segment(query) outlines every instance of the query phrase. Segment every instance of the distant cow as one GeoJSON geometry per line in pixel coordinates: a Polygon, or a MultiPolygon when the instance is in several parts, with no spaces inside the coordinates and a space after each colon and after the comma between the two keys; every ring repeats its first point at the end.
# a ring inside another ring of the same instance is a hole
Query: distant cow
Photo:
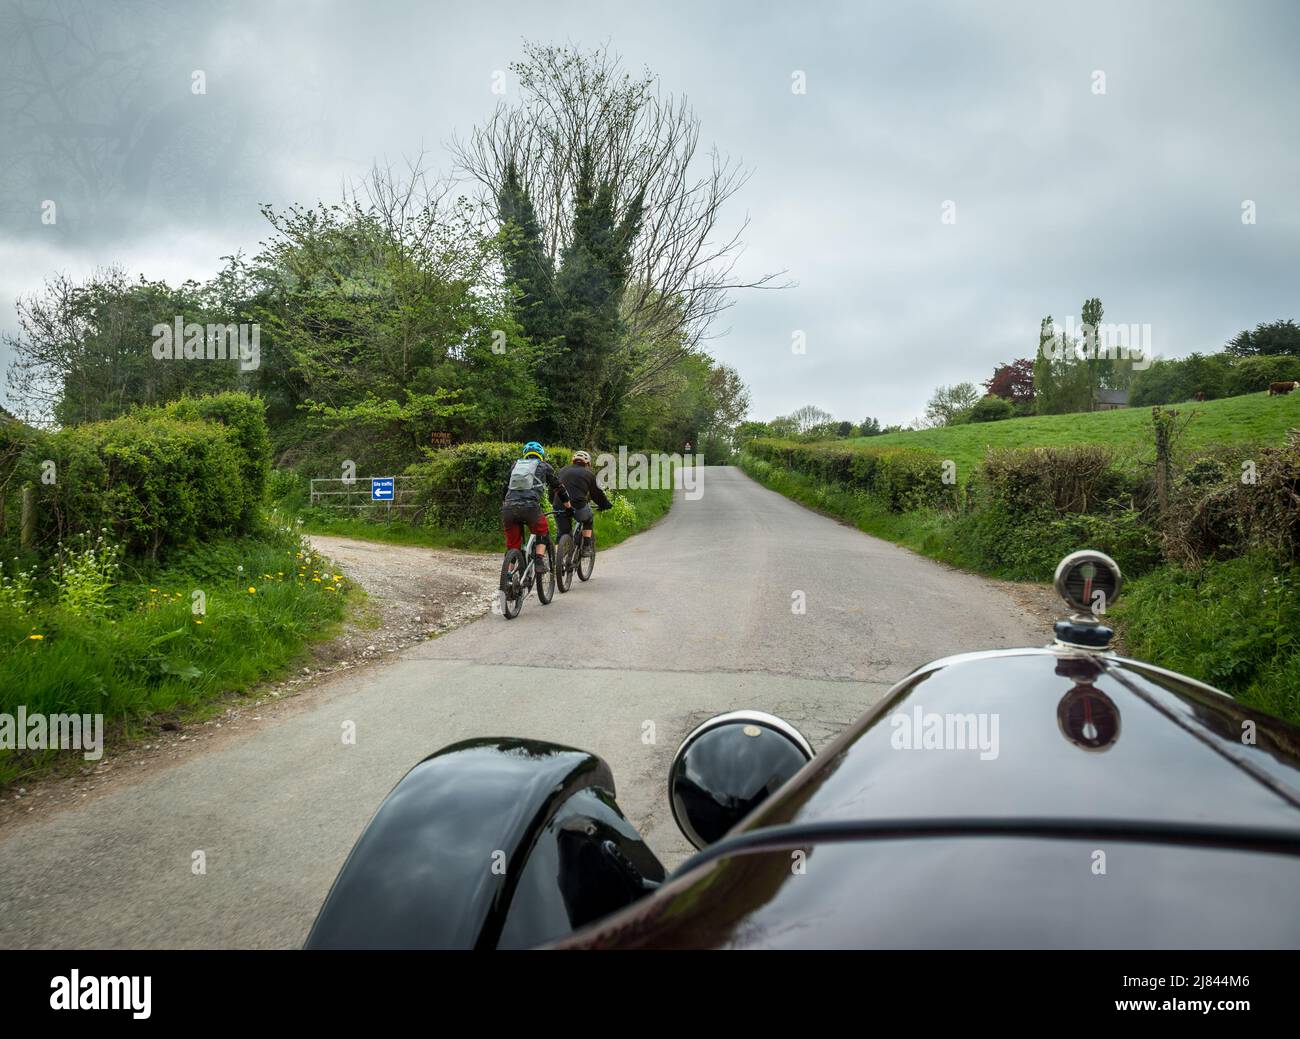
{"type": "Polygon", "coordinates": [[[1197,390],[1194,395],[1194,400],[1200,402],[1205,401],[1205,396],[1204,391],[1197,390]]]}
{"type": "Polygon", "coordinates": [[[1284,381],[1270,383],[1268,392],[1270,396],[1285,395],[1300,387],[1300,381],[1284,381]]]}

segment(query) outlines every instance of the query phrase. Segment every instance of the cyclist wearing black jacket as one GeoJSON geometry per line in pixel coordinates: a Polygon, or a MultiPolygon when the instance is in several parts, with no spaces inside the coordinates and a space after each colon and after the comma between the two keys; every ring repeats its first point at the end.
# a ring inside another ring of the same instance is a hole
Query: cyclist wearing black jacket
{"type": "MultiPolygon", "coordinates": [[[[581,524],[583,539],[581,555],[590,555],[591,545],[593,513],[589,503],[594,501],[602,511],[611,507],[611,503],[598,484],[596,477],[590,467],[590,455],[584,450],[574,452],[572,464],[561,469],[558,477],[568,493],[572,507],[572,516],[577,518],[581,524]]],[[[557,515],[557,523],[561,536],[570,532],[571,516],[566,512],[557,515]]]]}

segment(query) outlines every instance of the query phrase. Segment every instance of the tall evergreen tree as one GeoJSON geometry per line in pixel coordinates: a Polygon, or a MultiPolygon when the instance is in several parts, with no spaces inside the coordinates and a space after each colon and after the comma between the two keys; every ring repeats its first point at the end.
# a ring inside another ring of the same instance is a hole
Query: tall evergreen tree
{"type": "Polygon", "coordinates": [[[514,305],[515,315],[525,333],[535,345],[543,346],[562,333],[557,324],[557,303],[554,266],[544,243],[544,229],[539,220],[531,197],[521,182],[516,165],[512,160],[507,166],[501,187],[497,194],[498,217],[502,228],[502,245],[506,279],[516,294],[514,305]]]}

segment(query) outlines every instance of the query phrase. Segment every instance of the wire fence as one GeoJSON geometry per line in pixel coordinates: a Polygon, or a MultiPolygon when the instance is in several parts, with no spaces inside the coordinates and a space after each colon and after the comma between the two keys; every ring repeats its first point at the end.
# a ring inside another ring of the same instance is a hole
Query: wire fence
{"type": "Polygon", "coordinates": [[[391,522],[394,516],[415,524],[422,523],[429,514],[458,500],[462,493],[460,488],[445,486],[433,487],[429,478],[413,475],[399,475],[390,477],[357,477],[351,480],[339,478],[314,478],[310,480],[310,504],[314,507],[324,508],[372,520],[391,522]],[[392,481],[392,498],[376,499],[373,494],[374,481],[392,481]]]}

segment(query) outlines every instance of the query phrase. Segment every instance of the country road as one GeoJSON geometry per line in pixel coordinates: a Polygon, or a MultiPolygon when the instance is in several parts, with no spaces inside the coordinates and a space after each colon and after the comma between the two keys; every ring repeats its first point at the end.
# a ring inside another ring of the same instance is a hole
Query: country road
{"type": "Polygon", "coordinates": [[[916,665],[951,652],[1046,642],[1050,633],[996,584],[941,566],[801,508],[730,468],[709,467],[700,500],[679,500],[656,528],[598,556],[593,579],[544,607],[531,597],[518,620],[489,615],[437,639],[394,652],[383,663],[326,680],[305,706],[250,734],[103,794],[94,800],[0,832],[0,947],[294,947],[301,944],[339,866],[380,800],[411,765],[445,744],[474,735],[528,735],[598,752],[612,765],[622,808],[670,868],[690,850],[674,827],[664,794],[667,766],[678,741],[698,720],[745,705],[781,714],[820,747],[916,665]],[[191,872],[192,855],[206,855],[206,874],[191,872]],[[356,726],[354,746],[340,738],[349,722],[356,726]]]}

